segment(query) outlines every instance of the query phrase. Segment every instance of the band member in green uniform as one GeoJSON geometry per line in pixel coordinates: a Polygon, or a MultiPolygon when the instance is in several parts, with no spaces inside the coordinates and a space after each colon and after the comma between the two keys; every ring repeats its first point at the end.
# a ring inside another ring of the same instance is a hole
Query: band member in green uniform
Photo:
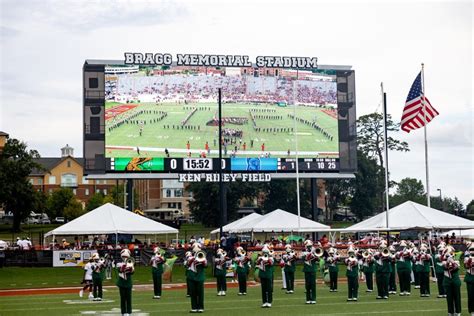
{"type": "Polygon", "coordinates": [[[348,281],[348,297],[347,301],[358,301],[358,290],[359,264],[358,260],[356,256],[356,250],[350,244],[348,251],[347,250],[348,257],[345,262],[347,268],[346,272],[346,276],[348,281]]]}
{"type": "Polygon", "coordinates": [[[154,250],[154,256],[151,257],[150,263],[152,267],[152,276],[153,280],[154,294],[153,298],[156,299],[160,299],[162,294],[162,277],[164,270],[164,265],[166,261],[166,260],[161,253],[161,249],[159,247],[155,247],[154,250]]]}
{"type": "Polygon", "coordinates": [[[420,283],[420,296],[423,297],[429,297],[430,295],[430,289],[429,280],[431,265],[431,255],[427,253],[428,249],[427,245],[421,245],[420,248],[420,253],[418,259],[419,263],[419,267],[420,273],[419,271],[420,283]]]}
{"type": "Polygon", "coordinates": [[[464,265],[466,273],[465,274],[464,282],[466,282],[468,301],[468,311],[471,316],[474,316],[474,242],[469,244],[468,243],[468,248],[466,252],[465,251],[464,265]]]}
{"type": "Polygon", "coordinates": [[[131,257],[130,251],[127,249],[123,249],[121,252],[121,257],[124,262],[117,263],[118,278],[116,284],[119,289],[121,305],[121,314],[125,316],[130,316],[132,312],[132,275],[134,272],[134,261],[131,257]]]}
{"type": "Polygon", "coordinates": [[[234,261],[237,267],[236,266],[237,277],[238,275],[239,290],[238,295],[246,295],[247,293],[247,276],[249,272],[250,260],[250,259],[246,254],[245,250],[241,247],[239,246],[236,250],[236,256],[234,259],[234,261]]]}
{"type": "Polygon", "coordinates": [[[227,291],[226,276],[227,271],[226,267],[226,263],[228,260],[227,254],[223,249],[219,248],[216,253],[216,257],[214,259],[215,270],[214,271],[216,277],[217,285],[217,295],[220,296],[225,296],[227,291]]]}
{"type": "Polygon", "coordinates": [[[337,253],[336,249],[335,249],[331,247],[328,251],[329,256],[326,260],[326,262],[328,266],[330,281],[330,292],[337,292],[337,285],[338,273],[339,269],[337,264],[340,259],[340,257],[337,253]]]}
{"type": "Polygon", "coordinates": [[[185,254],[184,265],[185,269],[186,283],[187,287],[187,291],[186,296],[188,297],[192,296],[190,294],[191,285],[190,284],[191,271],[189,270],[188,261],[189,258],[192,257],[192,253],[191,251],[187,251],[185,254]]]}
{"type": "Polygon", "coordinates": [[[99,254],[95,252],[92,256],[93,261],[92,265],[92,269],[93,291],[94,301],[102,301],[103,295],[102,285],[104,276],[105,266],[105,259],[101,258],[99,258],[99,254]]]}
{"type": "Polygon", "coordinates": [[[305,275],[306,302],[306,304],[316,304],[316,273],[318,266],[319,260],[323,253],[322,248],[314,248],[312,240],[305,240],[304,244],[306,248],[302,255],[301,259],[304,260],[303,271],[305,275]]]}
{"type": "Polygon", "coordinates": [[[389,288],[388,293],[391,294],[397,294],[396,277],[396,261],[395,254],[396,250],[394,246],[392,244],[389,248],[391,254],[390,256],[391,260],[390,261],[391,271],[389,277],[389,288]]]}
{"type": "Polygon", "coordinates": [[[438,245],[437,250],[438,252],[435,256],[435,273],[437,281],[438,293],[438,298],[446,298],[446,295],[443,284],[444,275],[444,271],[441,258],[444,251],[444,249],[446,245],[443,241],[438,245]]]}
{"type": "Polygon", "coordinates": [[[366,292],[372,292],[373,290],[373,281],[374,265],[374,261],[375,263],[371,249],[368,249],[362,253],[362,269],[365,276],[365,277],[367,288],[366,292]]]}
{"type": "Polygon", "coordinates": [[[388,285],[391,267],[390,260],[391,262],[390,250],[386,247],[381,246],[380,251],[375,254],[374,257],[376,264],[375,268],[376,274],[377,291],[378,291],[377,299],[388,299],[389,293],[388,294],[389,285],[388,285]]]}
{"type": "Polygon", "coordinates": [[[413,259],[412,269],[414,277],[414,288],[416,289],[420,289],[420,272],[421,270],[419,261],[417,260],[419,253],[418,249],[415,246],[412,251],[413,257],[412,261],[413,259]]]}
{"type": "Polygon", "coordinates": [[[205,252],[201,250],[200,244],[196,243],[193,246],[193,255],[188,258],[187,264],[189,268],[190,289],[191,303],[191,313],[202,313],[204,310],[204,292],[205,270],[207,266],[207,261],[205,252]]]}
{"type": "Polygon", "coordinates": [[[284,271],[285,278],[286,282],[286,294],[293,294],[294,292],[294,276],[296,268],[296,264],[297,256],[294,250],[293,251],[291,245],[286,245],[286,252],[281,258],[280,265],[284,271]]]}
{"type": "Polygon", "coordinates": [[[273,289],[272,285],[273,277],[273,271],[272,267],[274,263],[274,259],[271,255],[270,249],[269,249],[268,245],[265,245],[262,250],[262,255],[256,259],[256,264],[259,270],[259,276],[261,284],[262,304],[262,308],[269,308],[272,306],[273,296],[273,289]]]}
{"type": "Polygon", "coordinates": [[[444,270],[444,275],[443,284],[447,297],[448,312],[448,316],[461,316],[461,296],[460,292],[461,282],[459,275],[459,271],[460,265],[459,261],[455,260],[454,255],[454,248],[448,244],[445,249],[442,259],[442,262],[444,270]]]}
{"type": "Polygon", "coordinates": [[[405,241],[402,240],[400,243],[400,250],[395,254],[397,271],[398,276],[400,285],[400,296],[407,296],[411,294],[411,275],[412,267],[411,269],[412,261],[412,254],[405,241]]]}

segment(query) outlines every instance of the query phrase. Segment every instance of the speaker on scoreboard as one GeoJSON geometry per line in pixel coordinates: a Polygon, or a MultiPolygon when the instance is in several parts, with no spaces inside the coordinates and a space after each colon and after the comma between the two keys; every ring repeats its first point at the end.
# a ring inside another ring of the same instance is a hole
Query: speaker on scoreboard
{"type": "Polygon", "coordinates": [[[102,108],[99,106],[94,106],[90,107],[91,114],[94,115],[99,115],[101,112],[102,108]]]}

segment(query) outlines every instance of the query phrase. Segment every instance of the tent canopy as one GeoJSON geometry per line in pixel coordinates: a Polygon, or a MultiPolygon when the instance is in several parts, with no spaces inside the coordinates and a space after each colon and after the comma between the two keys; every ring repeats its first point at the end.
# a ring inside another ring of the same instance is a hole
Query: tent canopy
{"type": "MultiPolygon", "coordinates": [[[[251,214],[232,222],[224,226],[223,227],[223,232],[229,232],[233,229],[235,229],[245,224],[258,218],[262,217],[263,216],[257,213],[251,213],[251,214]]],[[[219,228],[212,231],[211,230],[211,234],[216,234],[220,232],[219,228]]]]}
{"type": "Polygon", "coordinates": [[[51,231],[45,234],[45,237],[52,235],[74,235],[97,234],[172,234],[177,234],[178,230],[169,226],[160,223],[126,210],[113,204],[107,203],[51,231]]]}
{"type": "Polygon", "coordinates": [[[277,209],[261,217],[234,228],[229,231],[232,232],[309,232],[326,231],[330,229],[330,227],[300,216],[300,227],[298,230],[298,216],[296,215],[280,209],[277,209]]]}
{"type": "Polygon", "coordinates": [[[387,229],[386,217],[387,211],[381,213],[361,222],[341,230],[341,232],[376,231],[417,230],[434,230],[467,229],[474,228],[474,221],[469,220],[410,201],[408,201],[388,210],[389,225],[387,229]]]}

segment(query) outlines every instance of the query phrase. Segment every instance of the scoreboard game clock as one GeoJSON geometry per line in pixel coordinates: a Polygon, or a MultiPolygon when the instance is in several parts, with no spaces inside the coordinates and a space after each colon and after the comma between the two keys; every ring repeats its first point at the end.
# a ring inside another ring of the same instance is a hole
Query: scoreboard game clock
{"type": "Polygon", "coordinates": [[[200,158],[196,159],[190,158],[186,158],[184,159],[183,160],[183,170],[186,171],[212,171],[213,169],[213,163],[212,159],[200,158]]]}

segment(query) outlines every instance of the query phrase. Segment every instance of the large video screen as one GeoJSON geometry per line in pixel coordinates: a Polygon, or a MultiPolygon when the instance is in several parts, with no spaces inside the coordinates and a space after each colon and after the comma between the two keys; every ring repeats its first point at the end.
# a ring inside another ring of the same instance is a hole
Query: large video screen
{"type": "Polygon", "coordinates": [[[222,155],[227,162],[223,168],[230,171],[290,171],[295,169],[296,156],[302,171],[321,170],[338,171],[339,154],[337,82],[336,70],[303,70],[243,67],[239,68],[218,67],[164,66],[147,67],[143,66],[105,65],[105,157],[111,160],[110,170],[119,171],[215,170],[218,162],[220,140],[222,144],[222,155]],[[222,90],[222,136],[219,141],[218,88],[222,90]]]}

